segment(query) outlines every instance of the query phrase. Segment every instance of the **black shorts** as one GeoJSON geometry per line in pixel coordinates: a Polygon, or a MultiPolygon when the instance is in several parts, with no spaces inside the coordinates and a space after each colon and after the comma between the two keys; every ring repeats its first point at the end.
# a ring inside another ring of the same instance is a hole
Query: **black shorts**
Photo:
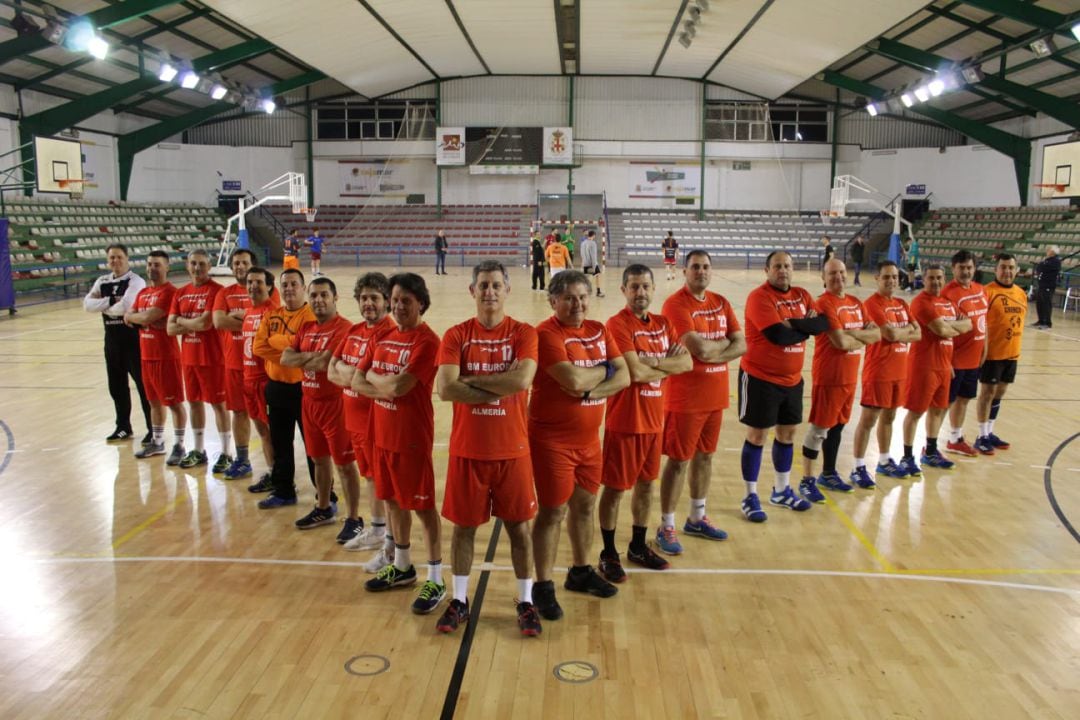
{"type": "Polygon", "coordinates": [[[1018,361],[1014,360],[987,360],[982,366],[979,378],[979,382],[992,385],[1001,382],[1001,383],[1010,384],[1014,382],[1016,374],[1018,361]]]}
{"type": "Polygon", "coordinates": [[[740,368],[739,374],[738,395],[739,419],[741,423],[754,428],[763,429],[781,425],[798,425],[802,420],[804,380],[800,380],[797,385],[789,387],[779,385],[751,376],[740,368]]]}
{"type": "Polygon", "coordinates": [[[601,267],[598,265],[593,265],[589,266],[583,266],[582,272],[587,275],[597,275],[601,274],[601,267]]]}
{"type": "Polygon", "coordinates": [[[971,399],[977,396],[980,369],[976,368],[974,369],[954,369],[954,375],[950,383],[949,394],[949,400],[950,404],[960,397],[971,399]]]}

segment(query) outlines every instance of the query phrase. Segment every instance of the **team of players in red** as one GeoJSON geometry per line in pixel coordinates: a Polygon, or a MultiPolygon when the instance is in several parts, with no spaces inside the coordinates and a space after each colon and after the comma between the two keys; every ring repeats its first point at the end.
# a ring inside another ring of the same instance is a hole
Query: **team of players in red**
{"type": "MultiPolygon", "coordinates": [[[[413,513],[421,522],[427,553],[427,576],[411,609],[428,614],[452,595],[436,629],[450,633],[469,618],[468,589],[476,530],[495,514],[508,532],[518,589],[518,626],[525,636],[541,633],[541,620],[562,617],[552,576],[564,518],[574,557],[564,588],[607,598],[627,579],[614,538],[621,496],[631,490],[632,538],[625,557],[645,569],[667,569],[663,556],[683,552],[673,518],[687,473],[691,506],[682,533],[714,540],[727,537],[704,514],[713,458],[729,396],[728,362],[739,358],[739,418],[747,431],[740,464],[747,491],[741,509],[749,521],[765,522],[756,487],[766,435],[775,428],[772,457],[776,478],[770,504],[800,512],[825,499],[819,487],[852,492],[835,469],[840,435],[852,412],[862,352],[862,417],[856,434],[853,485],[875,487],[863,458],[871,429],[878,424],[879,473],[896,478],[922,474],[911,449],[916,422],[929,409],[923,465],[951,466],[936,447],[937,432],[951,397],[971,398],[978,383],[989,388],[975,451],[954,428],[949,449],[970,454],[1009,447],[991,432],[1005,385],[1013,381],[1023,319],[1012,283],[1016,260],[999,259],[995,284],[984,293],[965,271],[971,258],[959,253],[952,263],[957,280],[946,287],[940,266],[927,268],[927,289],[909,305],[895,295],[899,279],[895,263],[878,265],[878,291],[864,302],[845,293],[846,268],[835,258],[823,267],[826,292],[816,299],[791,283],[791,255],[774,251],[766,261],[766,280],[747,297],[744,328],[727,299],[708,290],[712,269],[708,252],[692,250],[684,259],[685,286],[665,300],[662,315],[649,312],[655,287],[649,267],[631,264],[622,274],[625,307],[604,323],[587,318],[592,289],[587,275],[570,270],[552,277],[548,298],[554,314],[534,328],[504,314],[510,279],[502,264],[488,260],[474,267],[470,287],[477,314],[438,337],[422,319],[431,301],[422,276],[364,274],[353,289],[363,320],[354,325],[337,313],[338,289],[328,277],[316,277],[305,289],[299,269],[282,272],[280,301],[271,271],[252,266],[252,253],[239,249],[231,260],[237,284],[226,289],[209,279],[209,258],[196,250],[187,259],[191,283],[177,290],[167,281],[168,256],[152,252],[147,271],[149,281],[125,321],[141,328],[143,373],[152,410],[154,441],[137,455],[164,455],[164,408],[172,409],[176,441],[168,462],[190,468],[208,462],[202,446],[203,402],[213,407],[224,450],[214,470],[234,479],[252,474],[246,447],[252,421],[261,436],[268,466],[291,460],[292,447],[272,447],[275,406],[266,383],[300,383],[302,392],[302,430],[316,485],[316,508],[295,523],[302,529],[335,522],[334,469],[341,478],[349,513],[338,539],[348,549],[377,550],[364,568],[375,575],[364,586],[374,592],[413,585],[419,578],[409,555],[413,513]],[[442,581],[441,522],[435,502],[433,392],[454,406],[442,516],[452,523],[452,584],[442,581]],[[805,341],[815,335],[812,400],[798,494],[790,486],[794,433],[801,421],[805,341]],[[892,419],[901,404],[906,408],[905,453],[897,464],[889,455],[892,419]],[[653,481],[660,476],[661,520],[653,547],[645,543],[653,481]],[[360,475],[372,481],[371,527],[359,518],[360,475]],[[596,570],[590,563],[597,496],[603,547],[596,570]],[[185,454],[183,399],[188,402],[197,448],[185,454]],[[824,449],[824,472],[815,476],[813,464],[824,449]],[[236,436],[237,457],[229,454],[232,433],[236,436]]],[[[271,492],[260,508],[296,504],[265,476],[249,490],[271,492]]]]}

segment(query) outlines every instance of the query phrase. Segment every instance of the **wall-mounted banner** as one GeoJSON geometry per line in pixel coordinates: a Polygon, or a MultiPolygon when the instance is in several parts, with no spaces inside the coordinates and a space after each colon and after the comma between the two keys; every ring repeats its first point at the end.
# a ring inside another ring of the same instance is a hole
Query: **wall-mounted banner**
{"type": "Polygon", "coordinates": [[[544,127],[543,164],[548,165],[573,165],[572,128],[568,127],[544,127]]]}
{"type": "Polygon", "coordinates": [[[436,127],[435,149],[437,165],[464,165],[466,161],[466,133],[464,127],[436,127]]]}
{"type": "Polygon", "coordinates": [[[630,162],[629,167],[629,188],[628,197],[633,198],[695,198],[700,196],[701,178],[701,169],[698,163],[653,162],[630,162]]]}
{"type": "Polygon", "coordinates": [[[421,164],[404,160],[379,160],[338,160],[340,182],[339,197],[384,198],[404,198],[411,192],[422,190],[421,164]]]}

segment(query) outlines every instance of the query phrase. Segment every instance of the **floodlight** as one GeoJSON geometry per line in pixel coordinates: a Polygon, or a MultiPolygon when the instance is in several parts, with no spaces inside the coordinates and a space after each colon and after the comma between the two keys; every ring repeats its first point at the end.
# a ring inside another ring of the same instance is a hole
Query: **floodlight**
{"type": "Polygon", "coordinates": [[[261,100],[260,106],[262,110],[268,114],[272,114],[276,109],[276,104],[272,98],[265,98],[261,100]]]}
{"type": "Polygon", "coordinates": [[[701,12],[701,8],[696,5],[690,5],[687,9],[687,14],[693,22],[697,22],[700,20],[701,12]]]}
{"type": "Polygon", "coordinates": [[[163,62],[159,70],[158,76],[160,81],[165,82],[171,82],[178,74],[178,69],[169,62],[163,62]]]}
{"type": "Polygon", "coordinates": [[[696,35],[696,26],[693,20],[688,20],[684,22],[685,33],[686,32],[690,38],[694,38],[696,35]]]}
{"type": "Polygon", "coordinates": [[[965,82],[969,84],[976,84],[981,82],[985,77],[984,73],[981,71],[981,67],[977,65],[962,68],[961,74],[965,82]]]}
{"type": "Polygon", "coordinates": [[[195,89],[198,93],[209,94],[215,85],[214,81],[209,78],[204,77],[200,77],[195,89]]]}
{"type": "Polygon", "coordinates": [[[874,103],[868,103],[866,106],[866,110],[871,117],[876,117],[878,114],[878,109],[874,103]]]}
{"type": "Polygon", "coordinates": [[[913,91],[917,99],[921,102],[925,102],[930,98],[930,93],[929,89],[925,86],[920,86],[913,91]]]}
{"type": "Polygon", "coordinates": [[[1044,58],[1053,54],[1057,49],[1053,41],[1050,37],[1045,37],[1034,40],[1029,46],[1032,52],[1039,58],[1044,58]]]}
{"type": "Polygon", "coordinates": [[[928,84],[928,86],[931,96],[936,97],[940,96],[945,91],[945,83],[941,78],[936,78],[928,84]]]}
{"type": "Polygon", "coordinates": [[[81,52],[88,51],[90,43],[97,36],[94,28],[91,22],[84,18],[76,18],[70,25],[65,37],[65,46],[69,49],[76,52],[81,52]]]}
{"type": "Polygon", "coordinates": [[[1071,31],[1076,39],[1080,42],[1080,22],[1072,26],[1071,31]]]}
{"type": "Polygon", "coordinates": [[[689,48],[691,46],[692,38],[688,33],[684,32],[679,34],[678,39],[679,43],[685,48],[689,48]]]}
{"type": "Polygon", "coordinates": [[[188,70],[183,73],[181,80],[181,87],[188,89],[193,89],[198,85],[200,78],[198,74],[192,70],[188,70]]]}
{"type": "Polygon", "coordinates": [[[910,93],[904,92],[900,98],[904,106],[909,108],[913,106],[915,101],[914,100],[910,93]]]}
{"type": "Polygon", "coordinates": [[[701,12],[708,12],[710,9],[710,4],[709,0],[695,0],[696,4],[700,8],[701,12]]]}
{"type": "Polygon", "coordinates": [[[100,60],[105,58],[109,51],[110,47],[107,41],[95,34],[88,42],[87,47],[87,52],[95,58],[100,60]]]}
{"type": "Polygon", "coordinates": [[[225,97],[228,92],[228,90],[224,85],[220,84],[214,84],[210,92],[210,96],[215,100],[221,100],[225,97]]]}

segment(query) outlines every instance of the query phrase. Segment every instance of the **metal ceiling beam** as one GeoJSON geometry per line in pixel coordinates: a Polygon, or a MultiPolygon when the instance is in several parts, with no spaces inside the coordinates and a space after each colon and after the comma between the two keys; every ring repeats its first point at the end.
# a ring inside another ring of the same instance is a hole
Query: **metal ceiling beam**
{"type": "MultiPolygon", "coordinates": [[[[897,34],[894,39],[899,40],[915,32],[929,24],[935,21],[935,17],[930,15],[905,30],[897,34]]],[[[836,69],[835,72],[842,73],[872,57],[872,53],[868,52],[836,69]]],[[[943,10],[951,10],[964,3],[958,0],[945,6],[943,10]]]]}
{"type": "Polygon", "coordinates": [[[414,48],[410,46],[378,12],[365,0],[356,0],[382,27],[428,71],[432,75],[434,79],[441,79],[438,74],[423,58],[414,48]]]}
{"type": "Polygon", "coordinates": [[[1039,28],[1047,30],[1054,30],[1065,21],[1066,16],[1056,12],[1037,6],[1033,3],[1022,3],[1015,0],[962,0],[965,4],[1039,28]]]}
{"type": "Polygon", "coordinates": [[[452,0],[444,0],[455,21],[462,35],[485,71],[490,75],[491,71],[472,39],[458,13],[454,5],[452,0]]]}
{"type": "Polygon", "coordinates": [[[761,6],[755,14],[722,52],[715,62],[710,66],[701,79],[706,80],[715,69],[760,19],[776,0],[765,0],[761,6]]]}
{"type": "Polygon", "coordinates": [[[1014,38],[1005,33],[999,31],[989,27],[981,26],[980,22],[975,21],[954,13],[944,8],[939,8],[932,6],[927,6],[925,10],[937,16],[954,22],[998,40],[1002,42],[1011,42],[1014,38]]]}
{"type": "Polygon", "coordinates": [[[664,44],[658,56],[651,74],[655,77],[679,26],[680,20],[684,12],[689,0],[682,0],[679,8],[676,13],[670,30],[667,36],[664,44]]]}

